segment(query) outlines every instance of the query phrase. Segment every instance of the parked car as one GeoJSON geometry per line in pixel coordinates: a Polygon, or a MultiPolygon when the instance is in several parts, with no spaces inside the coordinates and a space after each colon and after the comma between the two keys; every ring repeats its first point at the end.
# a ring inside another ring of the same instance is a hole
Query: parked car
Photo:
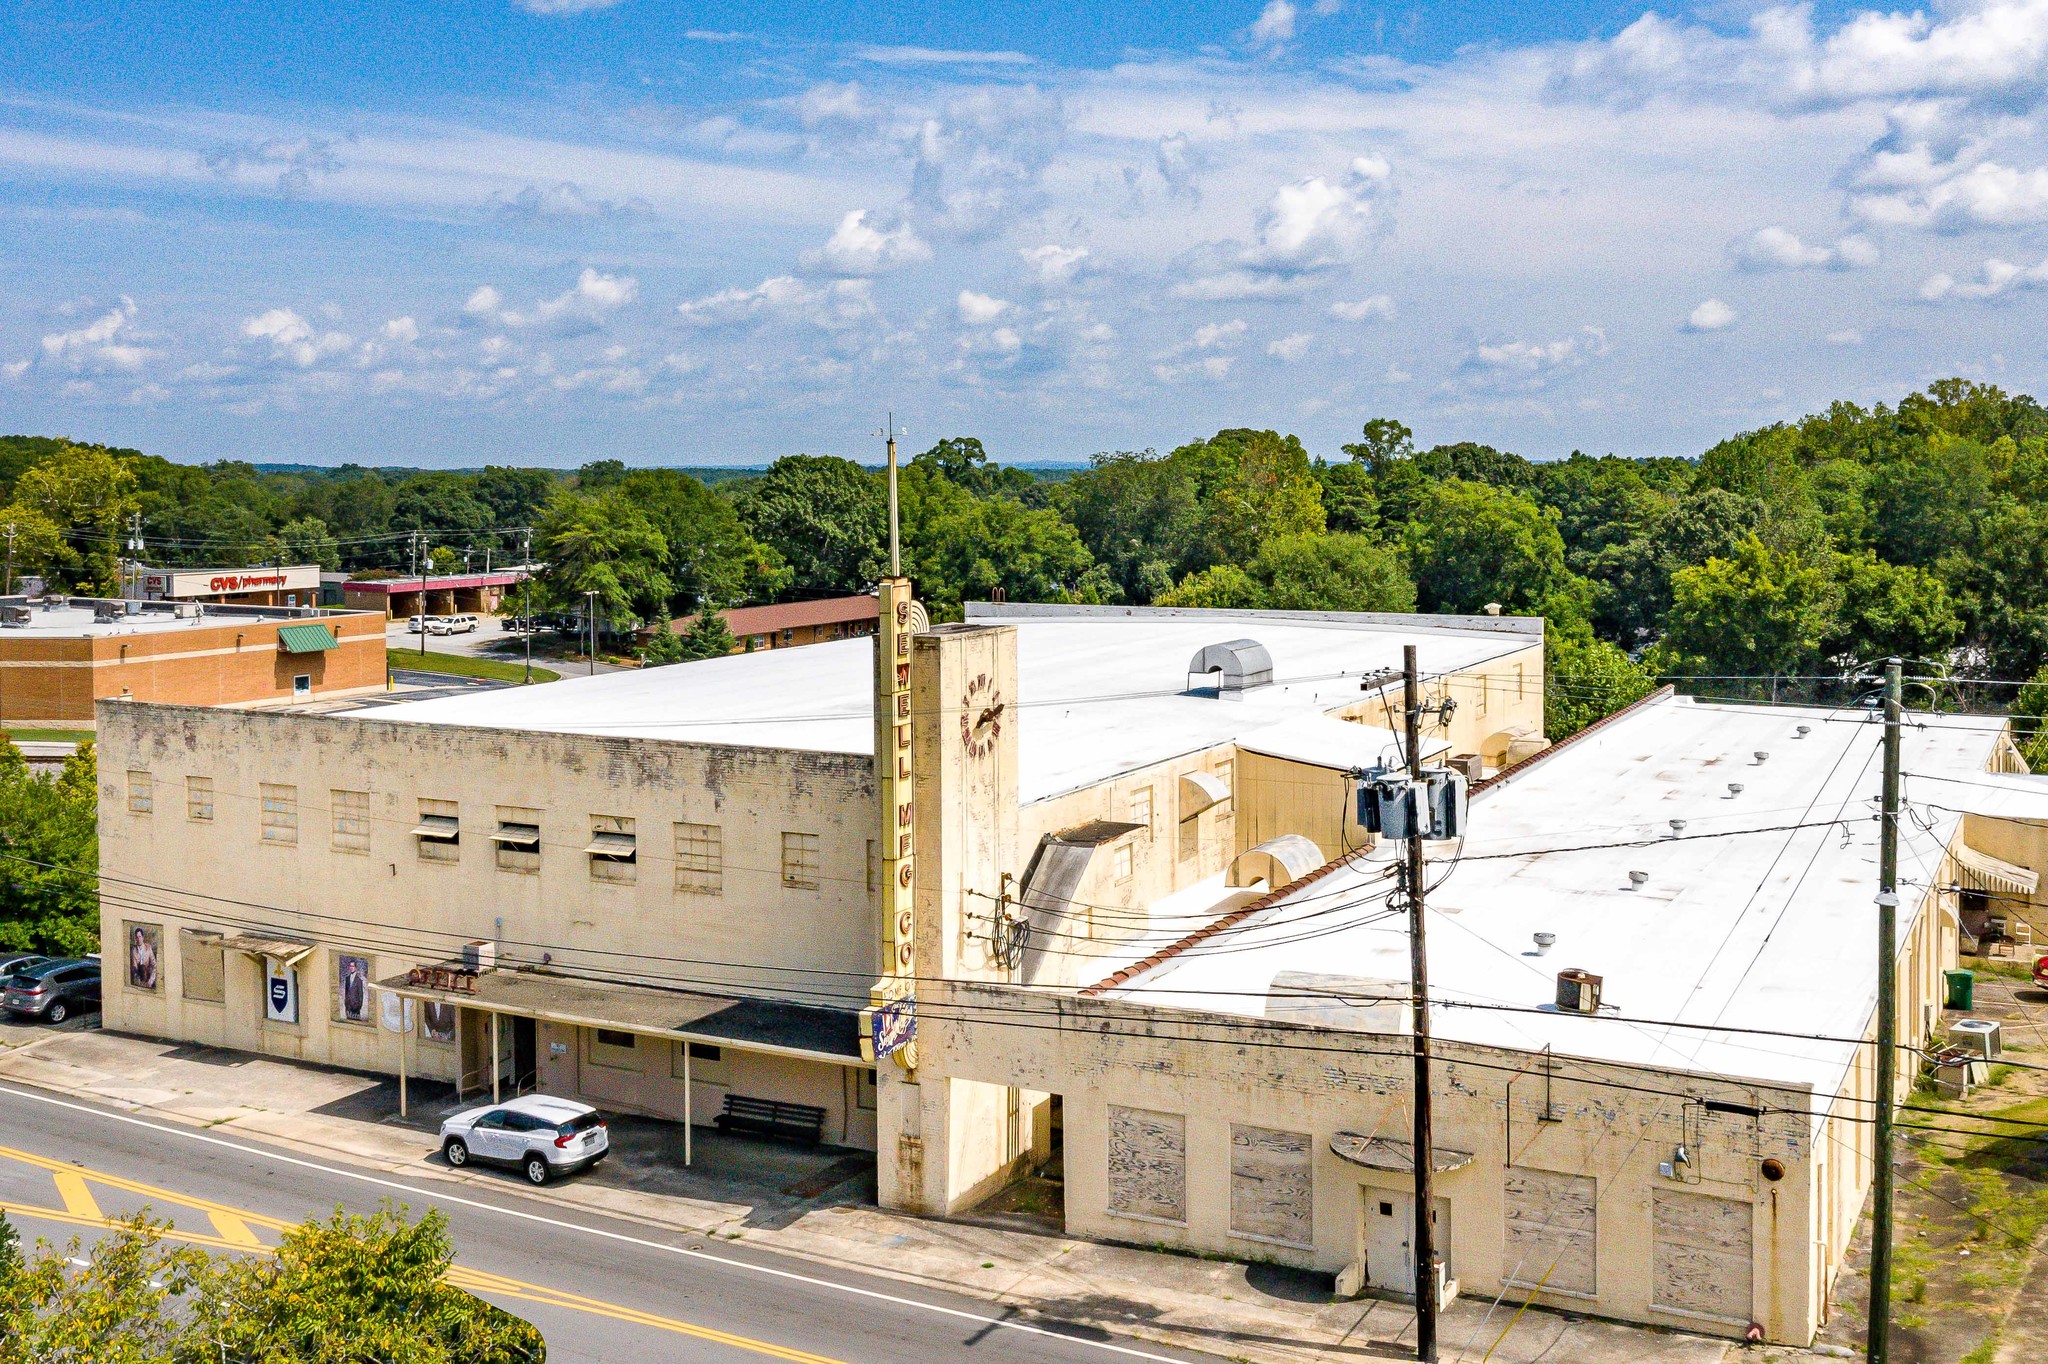
{"type": "Polygon", "coordinates": [[[596,1164],[608,1153],[608,1128],[597,1112],[588,1105],[555,1097],[528,1094],[497,1105],[485,1105],[456,1114],[443,1121],[440,1132],[444,1157],[452,1167],[462,1168],[473,1161],[519,1168],[530,1183],[538,1185],[596,1164]]]}
{"type": "Polygon", "coordinates": [[[52,1024],[61,1023],[74,1013],[99,1008],[101,987],[101,970],[99,962],[86,959],[55,959],[17,970],[7,977],[0,1002],[9,1014],[39,1018],[52,1024]]]}
{"type": "Polygon", "coordinates": [[[2032,971],[2034,983],[2038,986],[2048,990],[2048,955],[2037,955],[2032,971]]]}
{"type": "Polygon", "coordinates": [[[479,618],[471,613],[429,618],[428,629],[430,633],[438,635],[449,635],[476,631],[479,627],[479,618]]]}
{"type": "Polygon", "coordinates": [[[0,952],[0,986],[4,986],[6,979],[18,971],[24,970],[52,959],[42,954],[16,952],[12,953],[0,952]]]}
{"type": "Polygon", "coordinates": [[[414,615],[409,618],[407,632],[413,634],[421,634],[426,632],[428,627],[428,618],[418,615],[414,615]]]}

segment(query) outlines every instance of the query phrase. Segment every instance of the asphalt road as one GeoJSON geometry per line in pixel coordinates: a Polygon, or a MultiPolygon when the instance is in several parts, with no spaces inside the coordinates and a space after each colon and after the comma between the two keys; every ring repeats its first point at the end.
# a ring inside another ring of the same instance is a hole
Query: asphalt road
{"type": "Polygon", "coordinates": [[[533,1322],[543,1331],[552,1362],[785,1360],[808,1364],[899,1364],[948,1361],[1120,1364],[1124,1361],[1210,1359],[1137,1342],[1063,1332],[978,1301],[822,1267],[736,1244],[615,1221],[512,1193],[498,1195],[466,1184],[457,1190],[148,1120],[11,1084],[0,1085],[0,1206],[27,1240],[93,1236],[106,1219],[147,1207],[172,1221],[180,1237],[223,1250],[274,1244],[283,1225],[328,1215],[336,1205],[367,1212],[386,1199],[447,1214],[457,1249],[456,1282],[533,1322]]]}

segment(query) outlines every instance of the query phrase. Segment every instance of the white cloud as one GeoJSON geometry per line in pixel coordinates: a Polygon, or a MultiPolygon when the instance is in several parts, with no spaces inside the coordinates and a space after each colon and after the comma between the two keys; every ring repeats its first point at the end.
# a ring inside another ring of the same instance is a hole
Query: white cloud
{"type": "Polygon", "coordinates": [[[123,296],[116,307],[84,327],[43,336],[40,341],[43,352],[49,360],[76,368],[89,366],[103,370],[136,370],[156,356],[156,352],[129,341],[137,308],[132,299],[123,296]]]}
{"type": "Polygon", "coordinates": [[[853,210],[845,214],[824,246],[819,250],[804,254],[803,263],[809,269],[823,269],[846,276],[871,275],[906,264],[931,260],[932,251],[906,221],[886,230],[869,224],[867,210],[853,210]]]}
{"type": "Polygon", "coordinates": [[[1272,46],[1290,41],[1296,36],[1298,12],[1296,6],[1288,0],[1269,0],[1250,28],[1248,36],[1253,44],[1261,46],[1272,46]]]}
{"type": "Polygon", "coordinates": [[[637,299],[637,280],[629,276],[607,274],[586,266],[571,289],[524,310],[505,308],[502,293],[491,285],[481,286],[469,296],[462,311],[477,321],[514,329],[541,328],[564,334],[593,330],[602,325],[605,317],[637,299]]]}
{"type": "Polygon", "coordinates": [[[1861,235],[1844,236],[1831,246],[1808,244],[1783,226],[1768,226],[1730,245],[1730,256],[1738,266],[1751,271],[1866,268],[1877,263],[1881,254],[1875,243],[1861,235]]]}
{"type": "Polygon", "coordinates": [[[1234,357],[1226,355],[1212,355],[1180,364],[1158,364],[1153,366],[1153,375],[1163,382],[1175,382],[1185,378],[1198,377],[1219,381],[1226,378],[1234,364],[1234,357]]]}
{"type": "Polygon", "coordinates": [[[1265,353],[1288,363],[1297,362],[1307,354],[1314,338],[1310,333],[1295,333],[1268,343],[1265,353]]]}
{"type": "Polygon", "coordinates": [[[1860,330],[1851,328],[1829,332],[1824,339],[1830,345],[1841,347],[1850,347],[1863,345],[1864,335],[1860,330]]]}
{"type": "Polygon", "coordinates": [[[380,329],[380,333],[386,340],[402,345],[416,342],[420,334],[416,321],[409,315],[387,320],[380,329]]]}
{"type": "Polygon", "coordinates": [[[1174,298],[1201,301],[1228,301],[1248,299],[1276,299],[1294,297],[1307,291],[1312,283],[1306,276],[1290,276],[1240,269],[1211,273],[1176,282],[1169,291],[1174,298]]]}
{"type": "Polygon", "coordinates": [[[21,378],[31,366],[32,362],[28,358],[0,364],[0,376],[13,380],[21,378]]]}
{"type": "Polygon", "coordinates": [[[700,328],[721,328],[762,321],[799,322],[832,331],[872,317],[874,310],[871,281],[864,279],[842,279],[815,286],[789,275],[768,277],[752,288],[731,288],[679,304],[676,311],[685,325],[700,328]]]}
{"type": "Polygon", "coordinates": [[[1882,226],[1958,230],[1974,227],[2008,227],[2048,223],[2048,167],[2020,169],[1985,160],[1959,170],[1939,172],[1925,183],[1885,189],[1864,188],[1850,197],[1850,209],[1866,221],[1882,226]]]}
{"type": "Polygon", "coordinates": [[[1603,329],[1587,325],[1575,335],[1541,342],[1515,341],[1477,344],[1459,365],[1469,387],[1482,389],[1539,389],[1559,374],[1582,367],[1590,359],[1606,356],[1611,350],[1603,329]]]}
{"type": "Polygon", "coordinates": [[[888,46],[868,45],[854,49],[852,54],[855,59],[877,64],[920,66],[924,65],[1019,66],[1034,64],[1035,59],[1028,54],[1006,50],[977,50],[943,49],[918,46],[888,46]]]}
{"type": "Polygon", "coordinates": [[[290,309],[276,308],[244,321],[241,331],[248,338],[269,341],[273,358],[287,361],[301,368],[307,368],[328,357],[348,350],[353,344],[352,338],[339,332],[319,332],[303,317],[290,309]]]}
{"type": "Polygon", "coordinates": [[[1194,349],[1205,350],[1230,347],[1242,342],[1248,328],[1244,320],[1232,320],[1228,322],[1205,324],[1197,328],[1190,343],[1194,349]]]}
{"type": "Polygon", "coordinates": [[[1734,309],[1717,298],[1709,298],[1701,303],[1688,314],[1684,329],[1695,332],[1707,332],[1723,330],[1733,325],[1738,318],[1734,309]]]}
{"type": "Polygon", "coordinates": [[[963,289],[959,293],[955,303],[960,322],[970,325],[987,325],[1010,311],[1013,305],[1007,301],[970,290],[963,289]]]}
{"type": "Polygon", "coordinates": [[[1047,244],[1032,248],[1021,248],[1018,254],[1032,269],[1041,285],[1050,286],[1061,285],[1071,282],[1090,254],[1087,248],[1047,244]]]}
{"type": "Polygon", "coordinates": [[[1980,301],[1995,298],[2010,291],[2048,287],[2048,258],[2031,267],[2020,266],[1999,258],[1991,258],[1982,263],[1976,280],[1960,282],[1947,273],[1936,274],[1924,282],[1918,296],[1929,303],[1950,300],[1980,301]]]}
{"type": "Polygon", "coordinates": [[[1386,205],[1391,197],[1391,166],[1384,156],[1375,154],[1355,157],[1343,174],[1335,177],[1310,176],[1276,190],[1259,217],[1254,245],[1245,253],[1246,264],[1273,269],[1300,271],[1326,268],[1349,259],[1385,224],[1386,205]]]}
{"type": "Polygon", "coordinates": [[[1391,319],[1395,312],[1394,300],[1386,294],[1376,294],[1354,301],[1337,301],[1330,306],[1329,313],[1340,320],[1355,322],[1391,319]]]}
{"type": "Polygon", "coordinates": [[[619,4],[622,0],[512,0],[517,7],[530,13],[545,16],[571,15],[611,8],[619,4]]]}

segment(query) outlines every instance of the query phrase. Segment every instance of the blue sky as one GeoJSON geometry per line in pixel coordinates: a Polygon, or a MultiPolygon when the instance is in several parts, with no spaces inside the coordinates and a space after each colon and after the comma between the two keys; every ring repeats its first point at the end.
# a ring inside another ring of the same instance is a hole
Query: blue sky
{"type": "Polygon", "coordinates": [[[1718,436],[1847,399],[1874,402],[1953,372],[2040,392],[2048,284],[2048,0],[1994,0],[1907,13],[1850,8],[1378,5],[1339,0],[1059,8],[999,0],[956,9],[527,0],[238,5],[18,1],[0,21],[0,429],[74,434],[193,460],[754,463],[797,450],[872,456],[867,434],[892,407],[913,440],[974,433],[1002,460],[1079,459],[1100,450],[1170,446],[1225,425],[1277,426],[1329,455],[1370,416],[1399,415],[1425,440],[1480,439],[1531,455],[1695,453],[1718,436]]]}

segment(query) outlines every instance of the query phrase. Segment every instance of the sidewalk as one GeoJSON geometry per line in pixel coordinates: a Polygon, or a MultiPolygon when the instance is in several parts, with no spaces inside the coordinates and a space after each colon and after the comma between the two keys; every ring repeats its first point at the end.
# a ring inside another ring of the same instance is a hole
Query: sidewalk
{"type": "MultiPolygon", "coordinates": [[[[722,1196],[695,1196],[632,1187],[630,1172],[616,1179],[581,1178],[535,1191],[499,1173],[449,1170],[437,1157],[436,1113],[423,1107],[401,1125],[383,1093],[390,1085],[367,1077],[207,1048],[161,1043],[89,1030],[0,1025],[0,1078],[404,1176],[409,1180],[468,1183],[552,1205],[558,1215],[578,1208],[720,1239],[741,1240],[816,1262],[982,1298],[1000,1307],[1231,1359],[1261,1364],[1412,1358],[1413,1312],[1382,1300],[1332,1301],[1326,1277],[1242,1264],[1131,1249],[948,1220],[909,1218],[872,1205],[872,1180],[845,1177],[807,1197],[761,1197],[762,1189],[732,1186],[722,1196]]],[[[1441,1320],[1442,1358],[1507,1364],[1721,1364],[1746,1354],[1723,1341],[1574,1319],[1535,1309],[1514,1318],[1514,1303],[1459,1300],[1441,1320]]],[[[802,1194],[831,1181],[829,1175],[781,1193],[802,1194]]],[[[703,1193],[722,1194],[700,1176],[695,1181],[703,1193]]]]}

